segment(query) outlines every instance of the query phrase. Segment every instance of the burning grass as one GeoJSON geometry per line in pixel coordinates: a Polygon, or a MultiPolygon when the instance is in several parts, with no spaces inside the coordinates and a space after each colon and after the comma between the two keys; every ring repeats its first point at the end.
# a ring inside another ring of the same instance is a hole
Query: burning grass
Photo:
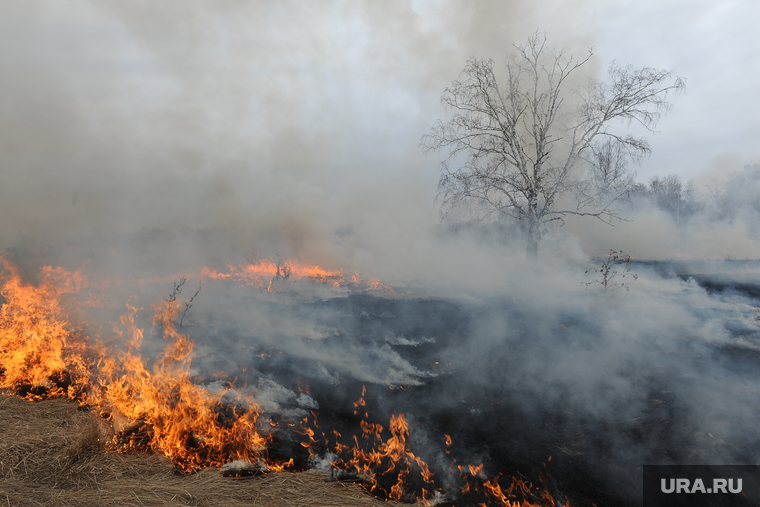
{"type": "MultiPolygon", "coordinates": [[[[268,439],[258,431],[259,408],[252,398],[238,395],[227,401],[226,393],[213,394],[190,380],[190,372],[194,343],[175,327],[182,303],[172,296],[154,306],[154,325],[162,328],[167,346],[150,367],[140,352],[144,331],[135,325],[136,308],[128,304],[128,312],[121,317],[122,327],[115,330],[126,344],[127,350],[113,350],[72,332],[58,301],[69,285],[54,282],[71,278],[50,269],[43,270],[43,276],[49,272],[60,274],[51,281],[45,276],[37,287],[24,283],[13,267],[5,263],[6,278],[2,287],[2,295],[5,300],[0,313],[0,388],[10,388],[23,397],[36,400],[64,395],[96,409],[102,417],[111,422],[114,432],[110,445],[121,450],[137,449],[158,452],[170,458],[179,469],[190,471],[210,466],[219,466],[233,459],[255,462],[267,458],[261,454],[268,439]],[[223,417],[223,406],[232,406],[233,417],[223,417]]],[[[270,462],[268,468],[281,469],[285,464],[270,462]]]]}
{"type": "MultiPolygon", "coordinates": [[[[141,357],[143,330],[136,325],[137,308],[129,304],[115,332],[120,346],[108,347],[74,331],[61,304],[61,295],[76,292],[83,282],[80,274],[44,267],[38,286],[25,283],[13,266],[0,259],[5,267],[0,318],[0,387],[37,404],[13,398],[2,398],[2,433],[0,471],[5,478],[7,503],[11,506],[11,494],[17,505],[149,505],[235,505],[235,501],[275,505],[290,504],[280,490],[284,489],[297,505],[356,505],[356,499],[321,502],[313,493],[323,487],[324,476],[275,474],[258,481],[279,492],[268,496],[252,486],[241,485],[220,475],[250,476],[262,472],[303,469],[306,460],[296,461],[297,456],[274,457],[269,451],[279,432],[289,429],[265,417],[254,396],[228,388],[214,394],[191,379],[194,342],[178,331],[176,324],[184,302],[177,298],[178,284],[171,296],[153,306],[153,327],[161,330],[167,346],[153,359],[141,357]],[[229,463],[243,463],[237,472],[229,473],[229,463]],[[55,398],[79,401],[79,409],[55,398]],[[298,482],[310,492],[302,499],[298,482]],[[131,451],[147,452],[137,457],[131,451]],[[196,471],[190,478],[181,475],[196,471]]],[[[478,466],[458,465],[460,493],[450,491],[453,484],[442,485],[424,460],[414,452],[408,440],[410,430],[403,413],[391,416],[386,439],[383,426],[369,421],[363,394],[355,406],[354,417],[364,412],[361,438],[332,432],[336,438],[332,444],[325,438],[323,451],[335,456],[331,466],[358,478],[367,492],[386,500],[425,504],[440,503],[462,505],[556,505],[557,495],[514,478],[500,483],[499,476],[489,479],[478,466]]],[[[311,458],[322,458],[314,450],[314,429],[304,426],[294,432],[307,437],[311,458]]]]}
{"type": "Polygon", "coordinates": [[[238,480],[223,477],[217,469],[210,468],[191,475],[179,474],[168,458],[154,455],[106,452],[104,441],[107,430],[103,422],[87,411],[78,410],[76,405],[60,399],[33,402],[6,395],[0,398],[0,503],[14,507],[51,505],[79,507],[116,505],[162,506],[327,506],[388,505],[369,496],[357,485],[338,482],[326,482],[326,475],[321,472],[292,473],[288,472],[270,473],[264,476],[238,480]]]}
{"type": "Polygon", "coordinates": [[[203,268],[203,274],[206,278],[218,280],[231,280],[243,285],[250,285],[271,293],[280,292],[291,281],[307,281],[319,284],[326,284],[332,287],[344,289],[348,291],[367,290],[395,292],[393,289],[383,284],[378,279],[364,279],[357,274],[347,275],[341,270],[329,270],[316,265],[305,264],[294,260],[279,261],[275,262],[267,259],[243,264],[237,267],[230,265],[227,273],[219,272],[212,268],[203,268]]]}

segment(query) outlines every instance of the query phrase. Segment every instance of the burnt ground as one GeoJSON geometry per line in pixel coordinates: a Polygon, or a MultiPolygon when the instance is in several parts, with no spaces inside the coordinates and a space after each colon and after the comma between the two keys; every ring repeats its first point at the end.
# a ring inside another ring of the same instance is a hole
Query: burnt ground
{"type": "MultiPolygon", "coordinates": [[[[559,399],[573,399],[581,387],[555,380],[531,379],[524,365],[547,355],[546,368],[561,368],[562,357],[550,356],[553,350],[584,353],[608,346],[597,319],[569,312],[548,316],[514,298],[494,299],[476,307],[445,299],[391,299],[363,294],[303,304],[315,315],[336,313],[345,316],[332,324],[336,331],[328,340],[357,340],[367,345],[381,342],[389,335],[415,338],[417,345],[390,345],[406,360],[423,371],[435,371],[435,376],[420,379],[419,385],[385,386],[360,382],[345,376],[337,382],[325,382],[311,375],[311,362],[286,355],[274,356],[258,365],[259,374],[275,378],[291,389],[308,382],[310,395],[318,402],[320,427],[336,430],[349,437],[358,433],[361,416],[353,415],[353,405],[366,385],[366,411],[371,421],[386,425],[391,413],[405,413],[410,421],[412,446],[430,465],[437,477],[456,483],[448,472],[454,459],[457,464],[483,463],[489,478],[500,472],[503,488],[510,484],[509,476],[522,477],[536,483],[548,472],[552,485],[576,505],[639,506],[643,464],[753,464],[760,452],[756,423],[760,410],[749,407],[752,417],[732,417],[730,406],[723,422],[731,426],[731,432],[719,433],[715,422],[704,422],[695,407],[695,384],[709,392],[727,382],[714,372],[731,372],[730,382],[740,377],[750,399],[760,396],[760,351],[730,342],[706,344],[686,334],[637,353],[635,362],[614,361],[609,374],[626,382],[627,388],[595,414],[559,399]],[[496,313],[508,325],[493,342],[482,344],[482,322],[496,313]],[[446,434],[452,437],[452,447],[442,445],[446,434]]],[[[682,272],[669,274],[684,280],[692,278],[710,294],[733,294],[755,305],[760,284],[724,279],[718,286],[715,276],[692,276],[682,272]]],[[[757,332],[727,318],[725,328],[737,338],[757,332]]],[[[467,506],[467,498],[458,498],[452,503],[467,506]]]]}
{"type": "MultiPolygon", "coordinates": [[[[419,453],[424,456],[437,476],[445,476],[452,459],[461,464],[484,464],[489,476],[502,473],[502,488],[510,484],[510,476],[525,478],[537,485],[548,471],[553,486],[577,505],[634,506],[640,503],[629,495],[630,487],[621,492],[610,485],[610,477],[622,477],[635,488],[640,486],[641,463],[614,458],[621,440],[636,443],[655,440],[663,444],[648,457],[647,463],[685,459],[689,439],[682,435],[678,400],[668,393],[668,372],[637,372],[646,388],[646,411],[632,419],[610,417],[597,419],[578,417],[561,405],[527,409],[521,404],[523,397],[514,395],[514,390],[525,387],[519,378],[510,383],[507,371],[520,371],[519,364],[531,355],[541,354],[546,344],[536,339],[526,340],[519,332],[513,341],[499,346],[509,354],[498,353],[478,365],[487,375],[474,383],[468,366],[451,363],[451,350],[469,331],[472,315],[449,300],[390,300],[360,296],[319,303],[323,305],[338,305],[363,318],[350,322],[359,329],[342,329],[340,334],[362,336],[369,341],[379,328],[406,336],[436,336],[436,341],[413,347],[402,347],[405,358],[423,368],[435,363],[444,364],[441,375],[423,380],[423,385],[390,388],[367,384],[366,411],[371,421],[387,425],[390,413],[406,413],[411,422],[411,439],[419,453]],[[452,436],[453,444],[444,458],[444,435],[452,436]],[[423,436],[414,442],[415,432],[423,436]]],[[[310,379],[310,394],[320,404],[319,421],[322,428],[336,429],[345,436],[358,434],[360,417],[354,414],[353,402],[360,396],[363,384],[342,378],[342,388],[310,379]]],[[[259,369],[279,379],[299,377],[302,383],[308,366],[286,358],[291,374],[286,374],[284,365],[275,360],[259,369]]],[[[507,303],[500,311],[510,315],[518,328],[526,316],[507,303]]],[[[454,505],[468,505],[466,498],[454,499],[454,505]]]]}
{"type": "MultiPolygon", "coordinates": [[[[235,363],[251,367],[247,373],[229,371],[252,385],[269,378],[295,393],[305,391],[317,402],[319,426],[327,435],[337,429],[348,446],[359,432],[363,414],[354,414],[354,404],[366,386],[366,419],[387,427],[390,414],[405,413],[410,424],[410,447],[430,465],[441,487],[456,492],[462,483],[452,471],[452,464],[482,464],[488,478],[502,473],[501,486],[506,487],[515,476],[538,484],[547,473],[549,488],[568,497],[572,505],[639,506],[643,464],[754,464],[760,454],[756,423],[760,415],[755,402],[760,396],[760,349],[744,344],[758,332],[728,314],[723,325],[732,339],[705,344],[684,330],[666,341],[651,341],[654,345],[620,353],[635,355],[635,361],[602,359],[583,366],[600,370],[598,377],[625,381],[625,388],[602,382],[604,406],[592,410],[574,401],[588,385],[568,383],[573,374],[553,375],[576,357],[593,357],[610,348],[610,339],[600,318],[571,311],[538,309],[517,298],[493,298],[475,305],[451,299],[386,297],[358,294],[338,298],[289,301],[267,298],[265,311],[330,330],[309,351],[351,349],[394,352],[422,373],[405,384],[369,383],[337,369],[322,376],[312,353],[278,353],[271,341],[237,326],[228,316],[204,315],[200,306],[188,330],[201,346],[209,335],[220,354],[236,343],[235,363]],[[723,422],[730,430],[703,418],[693,398],[703,392],[712,393],[731,381],[739,384],[746,402],[727,403],[723,422]],[[444,446],[445,436],[451,435],[452,446],[444,446]],[[741,404],[742,416],[731,412],[741,404]]],[[[353,505],[374,501],[358,487],[324,483],[324,476],[309,474],[274,474],[245,481],[232,481],[211,470],[185,477],[175,473],[170,463],[156,457],[105,453],[93,440],[97,427],[90,416],[61,401],[34,403],[4,397],[1,423],[14,429],[1,431],[3,494],[18,505],[245,505],[253,499],[261,505],[353,505]],[[304,483],[324,502],[305,495],[288,500],[278,496],[283,488],[298,496],[304,483]],[[30,407],[50,407],[37,423],[30,407]],[[328,495],[350,492],[349,500],[328,495]]],[[[675,265],[656,265],[663,277],[695,281],[712,298],[729,297],[720,303],[729,306],[737,300],[756,306],[758,283],[722,274],[691,274],[675,265]]],[[[299,434],[287,434],[271,452],[286,457],[299,448],[299,434]]],[[[236,293],[235,307],[262,305],[259,295],[247,300],[236,293]]],[[[469,498],[453,495],[447,505],[471,505],[469,498]]],[[[313,338],[297,338],[307,345],[313,338]]]]}

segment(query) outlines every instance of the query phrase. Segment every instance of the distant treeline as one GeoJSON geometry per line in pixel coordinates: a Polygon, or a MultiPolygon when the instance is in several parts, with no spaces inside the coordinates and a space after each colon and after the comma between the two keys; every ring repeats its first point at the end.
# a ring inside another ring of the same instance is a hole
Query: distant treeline
{"type": "Polygon", "coordinates": [[[751,164],[744,167],[742,171],[733,174],[723,183],[714,182],[700,193],[691,180],[685,185],[677,175],[652,178],[648,184],[634,183],[629,193],[629,202],[634,212],[649,203],[670,214],[677,226],[685,225],[689,220],[697,216],[714,221],[725,221],[732,223],[739,218],[760,229],[760,164],[751,164]]]}
{"type": "MultiPolygon", "coordinates": [[[[687,227],[690,223],[725,222],[733,225],[739,223],[743,224],[748,235],[760,238],[760,164],[745,165],[743,170],[732,174],[722,182],[715,181],[699,190],[692,181],[684,183],[678,175],[657,176],[650,179],[648,183],[632,183],[621,204],[626,218],[635,221],[637,214],[656,208],[668,214],[678,228],[687,227]]],[[[523,241],[526,223],[507,216],[493,216],[494,220],[469,220],[449,215],[442,225],[442,230],[447,234],[471,234],[485,241],[505,244],[523,241]]]]}

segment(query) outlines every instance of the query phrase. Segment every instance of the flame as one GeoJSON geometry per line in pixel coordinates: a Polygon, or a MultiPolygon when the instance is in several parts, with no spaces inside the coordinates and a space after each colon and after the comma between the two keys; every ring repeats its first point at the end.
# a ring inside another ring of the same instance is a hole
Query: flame
{"type": "MultiPolygon", "coordinates": [[[[331,444],[323,430],[321,440],[315,438],[316,431],[309,426],[309,417],[304,418],[295,432],[307,437],[308,441],[300,444],[308,449],[312,458],[318,458],[322,452],[330,450],[338,457],[330,463],[337,469],[349,472],[362,482],[369,493],[387,500],[410,502],[418,500],[425,501],[441,491],[435,484],[434,477],[425,461],[414,454],[408,441],[409,427],[404,413],[391,415],[389,427],[390,436],[387,440],[383,440],[384,426],[367,421],[365,394],[367,386],[363,386],[360,398],[354,404],[354,415],[364,412],[364,418],[360,423],[362,431],[361,440],[357,435],[353,436],[353,447],[340,442],[342,435],[333,429],[332,433],[335,441],[331,444]]],[[[314,428],[318,428],[316,421],[316,414],[312,413],[314,428]]]]}
{"type": "MultiPolygon", "coordinates": [[[[152,362],[140,356],[144,333],[137,323],[142,308],[129,304],[114,331],[123,348],[109,347],[91,340],[72,326],[64,297],[72,296],[89,285],[82,272],[50,267],[41,268],[37,286],[25,283],[16,268],[0,256],[0,387],[32,400],[62,395],[88,406],[111,423],[110,448],[117,451],[141,450],[159,453],[170,458],[178,469],[189,472],[206,467],[240,462],[259,465],[265,470],[282,470],[293,466],[294,459],[275,461],[268,458],[267,449],[275,423],[262,419],[262,411],[253,396],[233,389],[233,380],[222,393],[212,393],[193,381],[192,370],[194,342],[176,328],[177,318],[186,303],[174,295],[151,306],[154,328],[160,328],[167,346],[152,362]]],[[[354,404],[354,415],[361,418],[361,434],[345,438],[335,429],[326,436],[317,423],[317,413],[313,411],[294,431],[306,437],[302,445],[314,456],[333,454],[335,468],[357,474],[366,482],[365,488],[375,496],[394,501],[413,501],[432,506],[444,490],[426,462],[413,451],[406,414],[393,414],[387,427],[370,421],[364,387],[360,398],[354,404]]],[[[520,477],[512,477],[507,488],[499,473],[489,480],[482,465],[457,465],[454,459],[450,470],[459,470],[459,495],[469,505],[530,506],[568,505],[567,500],[556,500],[542,476],[539,488],[520,477]]],[[[289,275],[317,281],[345,281],[343,273],[323,270],[317,266],[309,269],[288,268],[289,275]]],[[[283,266],[263,263],[219,277],[232,280],[235,273],[257,273],[272,265],[282,274],[283,266]]],[[[452,436],[445,434],[446,455],[451,455],[452,436]]],[[[228,378],[224,372],[216,372],[215,378],[228,378]]]]}
{"type": "MultiPolygon", "coordinates": [[[[428,506],[436,505],[436,498],[444,494],[440,482],[434,475],[425,461],[414,453],[408,440],[410,430],[404,413],[391,415],[388,431],[380,424],[367,422],[365,386],[360,397],[354,404],[354,415],[365,415],[361,422],[362,436],[353,436],[353,446],[340,443],[341,434],[333,430],[334,444],[321,432],[322,439],[315,438],[316,414],[312,413],[314,417],[313,428],[309,426],[309,419],[305,416],[296,432],[309,439],[301,443],[315,457],[326,450],[333,450],[338,456],[331,464],[337,469],[352,473],[351,479],[362,481],[366,490],[374,495],[387,500],[413,502],[428,506]],[[390,438],[382,437],[389,432],[390,438]]],[[[502,489],[500,473],[489,479],[484,471],[484,464],[455,465],[455,459],[451,467],[459,470],[460,478],[459,493],[467,505],[511,507],[571,506],[565,497],[559,504],[546,483],[548,475],[541,477],[541,485],[536,487],[521,477],[512,477],[508,487],[502,489]]],[[[445,434],[445,445],[449,447],[453,444],[452,436],[445,434]]]]}
{"type": "MultiPolygon", "coordinates": [[[[143,333],[134,323],[138,309],[128,305],[128,313],[120,318],[128,337],[128,350],[115,355],[102,350],[98,362],[97,388],[87,392],[86,402],[97,407],[112,421],[123,421],[112,440],[112,445],[119,450],[138,449],[158,452],[170,458],[179,469],[189,471],[210,466],[221,466],[228,462],[238,460],[253,463],[265,460],[265,449],[268,439],[257,430],[261,410],[252,397],[227,390],[220,394],[214,394],[192,382],[190,372],[194,343],[185,335],[178,332],[175,323],[180,312],[182,301],[174,300],[154,305],[153,325],[162,327],[167,344],[162,354],[156,358],[150,370],[139,354],[143,333]]],[[[278,468],[278,464],[271,463],[267,468],[278,468]]]]}
{"type": "Polygon", "coordinates": [[[80,387],[88,383],[90,363],[87,359],[87,343],[82,337],[72,333],[60,301],[61,295],[73,292],[85,283],[81,272],[67,273],[61,269],[43,268],[38,288],[22,282],[17,269],[4,259],[0,258],[0,264],[3,269],[3,281],[0,293],[4,299],[0,312],[0,388],[16,390],[17,394],[29,399],[40,399],[47,396],[66,396],[73,399],[78,395],[80,387]]]}
{"type": "Polygon", "coordinates": [[[395,292],[391,288],[383,284],[378,279],[363,279],[355,273],[347,277],[342,270],[329,270],[317,265],[309,265],[294,260],[276,261],[265,259],[237,266],[229,265],[227,273],[221,273],[210,267],[202,267],[202,273],[205,278],[220,280],[233,280],[243,285],[252,285],[257,288],[271,293],[280,292],[288,281],[297,281],[324,284],[337,288],[343,288],[350,291],[361,290],[365,291],[370,290],[395,292]]]}
{"type": "MultiPolygon", "coordinates": [[[[4,276],[0,293],[4,299],[0,314],[0,388],[13,389],[26,398],[35,399],[64,395],[95,408],[113,424],[114,435],[111,444],[117,450],[141,449],[158,452],[170,458],[180,470],[190,470],[210,466],[220,466],[228,461],[239,460],[255,463],[266,458],[265,447],[269,439],[257,430],[260,409],[251,396],[226,391],[215,395],[191,381],[190,369],[194,344],[187,335],[179,333],[175,324],[183,302],[177,299],[167,300],[153,306],[154,315],[153,324],[162,328],[167,345],[150,369],[139,354],[144,332],[135,323],[138,308],[127,304],[127,313],[121,317],[122,328],[114,330],[126,342],[127,350],[118,353],[98,343],[94,347],[88,338],[73,332],[61,307],[60,296],[79,290],[86,283],[80,272],[68,273],[60,268],[43,267],[38,287],[24,283],[15,267],[0,257],[4,276]]],[[[283,468],[287,464],[267,463],[269,469],[283,468]]]]}
{"type": "MultiPolygon", "coordinates": [[[[409,502],[419,499],[423,501],[432,498],[435,493],[441,491],[435,484],[434,477],[425,461],[414,454],[408,441],[409,427],[404,413],[391,415],[389,426],[390,437],[383,440],[384,426],[367,421],[366,402],[364,398],[367,386],[363,386],[360,398],[354,404],[354,415],[364,412],[364,418],[360,423],[362,431],[361,439],[357,436],[353,436],[353,447],[338,442],[342,435],[334,430],[335,443],[331,446],[326,438],[322,446],[314,437],[314,431],[307,427],[308,418],[303,419],[300,433],[309,437],[309,442],[301,443],[315,456],[315,449],[333,448],[338,457],[331,464],[338,469],[352,472],[365,481],[365,489],[372,494],[388,500],[409,502]]],[[[316,416],[314,424],[316,428],[316,416]]]]}
{"type": "Polygon", "coordinates": [[[508,487],[504,490],[500,483],[501,474],[496,474],[492,479],[487,479],[483,472],[483,464],[476,466],[469,465],[459,467],[462,476],[465,481],[465,485],[462,489],[464,493],[469,493],[480,501],[475,505],[482,507],[490,506],[511,507],[570,507],[569,500],[565,497],[558,501],[550,491],[548,484],[548,473],[540,476],[541,486],[535,486],[530,482],[521,477],[512,476],[508,487]]]}
{"type": "Polygon", "coordinates": [[[408,443],[409,427],[404,414],[393,414],[390,420],[389,429],[391,436],[386,440],[382,439],[383,425],[361,421],[362,443],[355,435],[353,448],[350,449],[351,459],[347,461],[340,460],[333,464],[340,468],[349,469],[369,478],[369,492],[381,497],[396,501],[414,501],[419,497],[423,499],[431,498],[437,489],[434,482],[434,478],[426,462],[412,452],[408,443]],[[424,484],[419,493],[411,488],[411,476],[413,472],[424,484]]]}

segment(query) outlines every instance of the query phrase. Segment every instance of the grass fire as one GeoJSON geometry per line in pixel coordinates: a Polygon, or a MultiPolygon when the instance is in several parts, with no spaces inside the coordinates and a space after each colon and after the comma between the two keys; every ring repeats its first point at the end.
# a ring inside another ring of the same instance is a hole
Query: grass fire
{"type": "MultiPolygon", "coordinates": [[[[537,490],[520,478],[502,490],[498,476],[490,479],[483,474],[483,465],[458,465],[452,460],[445,472],[459,471],[459,478],[446,484],[434,475],[427,463],[413,452],[409,439],[411,429],[403,413],[390,416],[387,440],[383,425],[367,421],[364,386],[360,399],[352,404],[362,433],[345,438],[334,428],[327,434],[317,424],[317,412],[299,421],[272,414],[266,418],[252,393],[235,387],[235,380],[213,390],[203,384],[204,379],[193,375],[192,365],[194,342],[177,328],[182,307],[188,303],[177,296],[184,282],[175,284],[172,294],[151,306],[153,329],[159,329],[166,346],[155,358],[144,358],[140,353],[145,331],[136,324],[138,308],[129,304],[113,332],[124,349],[112,348],[75,330],[86,327],[86,323],[72,324],[66,308],[76,304],[76,295],[88,282],[82,273],[44,267],[37,287],[22,280],[15,266],[3,258],[0,357],[2,389],[30,401],[66,398],[97,418],[95,440],[107,452],[126,453],[140,451],[168,458],[178,472],[190,473],[213,467],[221,470],[223,475],[239,477],[286,470],[301,471],[327,458],[333,479],[361,483],[367,492],[382,499],[425,504],[453,504],[478,499],[482,505],[531,505],[543,499],[556,502],[547,489],[537,490]],[[288,458],[277,447],[279,440],[300,438],[300,445],[308,450],[308,460],[297,452],[288,458]],[[72,297],[68,302],[60,300],[65,294],[72,297]],[[314,438],[319,429],[322,440],[314,438]]],[[[305,278],[312,283],[325,283],[337,288],[343,275],[323,276],[324,271],[317,267],[296,272],[319,273],[305,278]]],[[[225,283],[240,281],[233,278],[211,276],[225,283]]],[[[256,284],[260,290],[271,293],[272,285],[256,284]]],[[[384,287],[379,282],[365,287],[384,287]]]]}
{"type": "Polygon", "coordinates": [[[632,507],[641,503],[648,471],[672,465],[745,466],[760,461],[760,200],[760,159],[757,152],[756,56],[746,39],[760,13],[757,2],[674,4],[543,0],[411,2],[204,2],[199,0],[26,2],[0,1],[0,506],[417,505],[444,507],[632,507]]]}

